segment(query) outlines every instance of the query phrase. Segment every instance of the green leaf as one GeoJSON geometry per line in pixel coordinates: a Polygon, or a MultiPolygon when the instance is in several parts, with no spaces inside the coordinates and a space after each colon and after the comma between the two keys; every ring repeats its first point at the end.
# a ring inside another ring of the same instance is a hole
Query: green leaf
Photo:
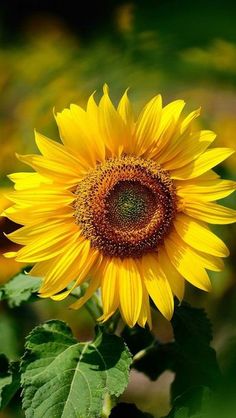
{"type": "Polygon", "coordinates": [[[193,340],[202,344],[209,345],[212,339],[212,327],[204,309],[199,308],[195,308],[191,306],[187,302],[182,302],[182,304],[176,306],[173,318],[171,322],[173,326],[175,339],[177,341],[181,341],[182,344],[188,345],[192,345],[193,340]]]}
{"type": "Polygon", "coordinates": [[[24,302],[30,300],[31,296],[38,291],[41,283],[41,279],[21,273],[15,277],[7,283],[4,286],[0,287],[0,300],[7,300],[8,304],[11,308],[19,306],[24,302]]]}
{"type": "Polygon", "coordinates": [[[11,318],[8,314],[1,311],[0,328],[0,352],[5,354],[8,358],[15,359],[17,359],[19,355],[19,339],[17,333],[17,329],[16,318],[12,317],[11,318]]]}
{"type": "Polygon", "coordinates": [[[7,358],[4,354],[0,354],[0,410],[4,409],[20,387],[20,383],[19,364],[18,362],[9,362],[7,358]]]}
{"type": "Polygon", "coordinates": [[[53,320],[35,328],[27,338],[26,349],[22,364],[23,407],[26,411],[26,417],[35,418],[73,418],[100,418],[105,394],[119,396],[124,390],[128,383],[129,369],[131,362],[131,356],[122,339],[116,336],[103,333],[101,328],[97,328],[95,339],[91,342],[85,343],[80,343],[74,338],[70,329],[63,321],[53,320]]]}

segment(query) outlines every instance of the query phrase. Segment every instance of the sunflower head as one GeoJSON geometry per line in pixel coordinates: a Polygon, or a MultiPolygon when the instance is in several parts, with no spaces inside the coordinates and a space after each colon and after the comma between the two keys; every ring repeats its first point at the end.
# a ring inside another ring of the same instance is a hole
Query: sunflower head
{"type": "Polygon", "coordinates": [[[126,91],[116,109],[111,101],[106,85],[102,97],[98,105],[91,95],[85,110],[74,104],[56,115],[62,145],[36,133],[36,142],[41,155],[18,156],[20,160],[32,167],[35,172],[11,174],[10,178],[15,184],[15,191],[8,196],[14,204],[4,212],[6,216],[23,226],[8,236],[11,240],[24,246],[18,251],[5,254],[21,262],[34,264],[30,274],[43,277],[43,283],[40,292],[41,296],[60,300],[85,281],[89,283],[86,294],[71,306],[79,309],[100,287],[104,312],[100,320],[107,320],[118,308],[128,326],[151,324],[149,297],[168,320],[173,314],[173,296],[183,299],[185,279],[202,290],[210,290],[210,285],[207,270],[222,270],[222,257],[229,255],[226,246],[208,227],[207,223],[225,224],[235,222],[236,211],[217,204],[216,200],[226,197],[236,189],[235,182],[222,179],[211,169],[234,152],[229,148],[210,148],[216,134],[209,130],[194,131],[192,123],[199,114],[199,109],[182,118],[184,101],[177,100],[163,107],[160,95],[153,97],[135,119],[126,91]],[[66,289],[72,281],[73,285],[66,289]]]}

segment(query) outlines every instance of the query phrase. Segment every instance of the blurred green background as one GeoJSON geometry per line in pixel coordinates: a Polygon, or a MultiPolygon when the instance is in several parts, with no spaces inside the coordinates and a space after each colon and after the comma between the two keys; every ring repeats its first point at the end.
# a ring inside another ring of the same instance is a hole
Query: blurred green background
{"type": "MultiPolygon", "coordinates": [[[[1,2],[0,11],[0,150],[0,179],[1,185],[0,210],[8,204],[4,194],[10,185],[6,175],[14,171],[26,169],[15,159],[15,153],[29,153],[35,151],[33,128],[54,139],[58,139],[58,134],[52,111],[64,108],[72,102],[85,104],[88,96],[96,89],[99,98],[104,81],[109,84],[112,98],[116,103],[126,87],[130,86],[130,96],[137,111],[152,95],[161,92],[165,104],[173,99],[184,98],[187,103],[187,112],[202,106],[202,116],[198,126],[217,131],[216,145],[235,147],[236,129],[236,2],[227,0],[199,0],[195,3],[184,0],[135,1],[103,0],[97,2],[87,1],[83,4],[72,1],[51,1],[10,0],[1,2]]],[[[229,246],[231,254],[222,273],[212,274],[213,292],[209,295],[187,286],[186,299],[195,306],[205,307],[213,323],[214,344],[223,371],[229,378],[232,390],[236,390],[236,302],[236,266],[235,225],[214,228],[229,246]]],[[[38,323],[53,317],[63,319],[69,322],[78,338],[85,340],[92,336],[93,322],[86,310],[72,312],[67,309],[69,302],[41,301],[10,310],[3,302],[0,307],[0,351],[6,353],[12,360],[22,355],[25,335],[38,323]]],[[[136,372],[132,372],[129,386],[122,399],[129,402],[136,402],[140,409],[151,413],[157,418],[169,411],[169,397],[168,390],[173,377],[170,373],[165,373],[155,384],[136,372]]],[[[0,253],[0,282],[6,281],[22,267],[11,261],[4,259],[1,255],[5,250],[13,247],[2,235],[16,227],[0,217],[1,234],[0,253]]],[[[154,331],[163,342],[172,338],[170,325],[155,312],[154,331]]],[[[226,178],[236,179],[236,155],[216,170],[226,178]]],[[[0,415],[7,418],[21,416],[16,398],[7,411],[0,415]]],[[[226,198],[223,203],[234,207],[235,197],[226,198]]]]}

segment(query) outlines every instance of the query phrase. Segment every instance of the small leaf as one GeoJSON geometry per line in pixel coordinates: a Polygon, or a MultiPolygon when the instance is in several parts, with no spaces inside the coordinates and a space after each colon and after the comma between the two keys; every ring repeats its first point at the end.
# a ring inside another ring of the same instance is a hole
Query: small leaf
{"type": "Polygon", "coordinates": [[[203,309],[194,308],[186,303],[183,303],[176,307],[172,322],[175,337],[176,355],[174,369],[176,376],[171,388],[172,398],[173,399],[180,395],[188,389],[197,386],[205,386],[213,390],[217,388],[221,379],[221,375],[216,358],[215,350],[209,346],[212,337],[211,330],[211,324],[203,309]]]}
{"type": "Polygon", "coordinates": [[[192,345],[193,340],[202,344],[209,345],[212,339],[212,327],[210,321],[207,316],[205,311],[199,308],[195,308],[191,306],[185,302],[180,305],[176,306],[172,322],[173,327],[174,331],[175,341],[181,341],[182,344],[188,345],[188,344],[192,345]]]}
{"type": "Polygon", "coordinates": [[[123,417],[134,418],[153,418],[153,416],[152,415],[148,413],[142,412],[133,404],[125,403],[119,403],[118,405],[113,408],[109,418],[119,418],[123,417]]]}
{"type": "Polygon", "coordinates": [[[10,363],[7,358],[4,354],[0,354],[0,410],[6,407],[11,399],[15,394],[20,387],[19,362],[14,362],[10,363]]]}
{"type": "Polygon", "coordinates": [[[107,393],[118,396],[123,392],[128,383],[129,369],[131,362],[131,356],[122,339],[116,336],[103,333],[102,328],[98,328],[94,341],[86,343],[79,343],[73,336],[69,327],[61,321],[53,320],[35,328],[27,338],[26,349],[22,365],[23,407],[26,411],[26,418],[68,418],[100,418],[105,394],[107,393]]]}
{"type": "Polygon", "coordinates": [[[0,289],[0,300],[7,300],[8,304],[11,308],[19,306],[24,302],[28,301],[34,293],[35,293],[39,290],[41,279],[36,277],[32,277],[32,276],[21,273],[15,277],[3,286],[0,289]]]}

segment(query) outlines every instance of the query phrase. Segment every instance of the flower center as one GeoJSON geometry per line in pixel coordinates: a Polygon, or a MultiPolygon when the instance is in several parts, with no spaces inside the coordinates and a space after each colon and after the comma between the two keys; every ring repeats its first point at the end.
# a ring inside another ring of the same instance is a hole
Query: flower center
{"type": "Polygon", "coordinates": [[[125,230],[127,229],[137,229],[145,225],[154,213],[156,204],[156,199],[154,193],[147,187],[136,180],[122,180],[116,184],[108,195],[106,199],[107,216],[110,224],[117,228],[125,230]]]}
{"type": "Polygon", "coordinates": [[[156,250],[170,230],[176,209],[176,196],[173,184],[168,173],[153,161],[131,156],[124,156],[119,158],[107,160],[104,164],[99,165],[94,169],[79,183],[75,192],[75,211],[76,223],[81,227],[83,235],[90,240],[92,246],[98,249],[108,256],[127,257],[141,257],[144,253],[156,250]]]}

